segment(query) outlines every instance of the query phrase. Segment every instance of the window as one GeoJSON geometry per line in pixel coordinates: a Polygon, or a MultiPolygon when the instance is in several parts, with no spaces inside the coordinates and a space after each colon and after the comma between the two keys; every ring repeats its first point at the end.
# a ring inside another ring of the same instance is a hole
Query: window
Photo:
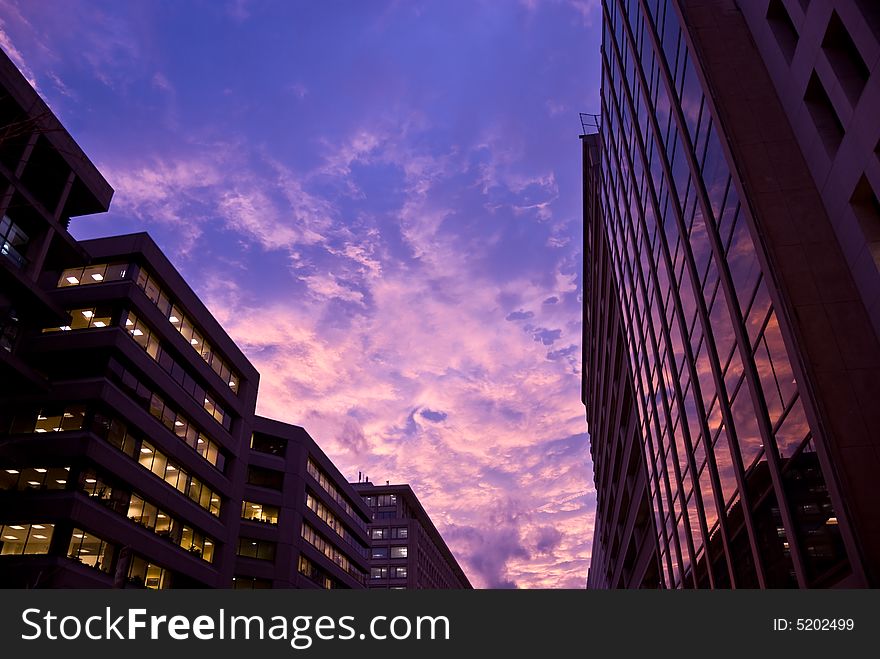
{"type": "Polygon", "coordinates": [[[371,559],[387,559],[389,556],[389,547],[373,547],[371,554],[371,559]]]}
{"type": "Polygon", "coordinates": [[[397,579],[403,579],[407,578],[407,567],[394,567],[393,577],[397,579]]]}
{"type": "Polygon", "coordinates": [[[342,553],[339,549],[319,534],[308,524],[303,522],[301,531],[302,537],[305,540],[354,577],[362,584],[366,576],[352,564],[346,555],[342,553]]]}
{"type": "Polygon", "coordinates": [[[20,468],[9,468],[0,470],[0,491],[5,490],[10,491],[14,490],[23,491],[54,489],[65,489],[69,474],[70,467],[24,467],[20,468]]]}
{"type": "Polygon", "coordinates": [[[252,466],[248,466],[248,484],[275,490],[281,491],[283,486],[283,478],[284,474],[280,471],[252,466]]]}
{"type": "Polygon", "coordinates": [[[388,539],[388,529],[384,528],[372,528],[371,531],[371,538],[375,540],[380,539],[388,539]]]}
{"type": "Polygon", "coordinates": [[[92,307],[88,308],[69,310],[68,312],[71,317],[70,324],[56,327],[52,327],[43,329],[43,333],[74,330],[104,328],[112,325],[112,310],[106,307],[92,307]]]}
{"type": "Polygon", "coordinates": [[[268,589],[272,589],[272,581],[268,579],[263,579],[254,577],[240,576],[234,576],[232,588],[235,590],[247,590],[268,589]]]}
{"type": "Polygon", "coordinates": [[[171,324],[211,367],[214,371],[229,387],[234,393],[238,393],[240,378],[216,352],[204,337],[203,333],[197,328],[192,323],[161,289],[158,282],[143,266],[138,273],[137,284],[166,317],[171,324]]]}
{"type": "Polygon", "coordinates": [[[337,502],[342,508],[354,521],[360,527],[366,529],[366,522],[357,514],[349,503],[323,471],[317,465],[310,456],[307,463],[307,472],[333,500],[337,502]]]}
{"type": "Polygon", "coordinates": [[[300,555],[298,562],[298,571],[305,576],[325,589],[332,589],[340,587],[335,580],[327,574],[324,570],[317,566],[305,556],[300,555]]]}
{"type": "Polygon", "coordinates": [[[361,555],[366,557],[368,553],[367,547],[363,545],[355,538],[351,534],[344,526],[341,520],[334,514],[319,500],[309,492],[306,493],[306,503],[308,507],[338,535],[358,551],[361,555]]]}
{"type": "Polygon", "coordinates": [[[134,341],[144,349],[151,358],[155,361],[197,402],[219,423],[227,430],[231,427],[231,417],[227,413],[204,388],[195,381],[186,371],[162,346],[156,334],[140,319],[133,312],[129,311],[126,316],[125,327],[134,341]]]}
{"type": "Polygon", "coordinates": [[[283,457],[285,455],[287,446],[287,440],[282,438],[265,435],[258,433],[253,433],[251,439],[250,449],[260,452],[283,457]]]}
{"type": "Polygon", "coordinates": [[[31,411],[18,414],[13,422],[11,430],[12,434],[29,433],[60,432],[78,430],[82,428],[85,420],[85,405],[56,405],[41,409],[35,414],[31,411]]]}
{"type": "Polygon", "coordinates": [[[244,537],[241,537],[238,543],[237,555],[248,558],[252,558],[261,560],[274,561],[276,550],[276,543],[272,542],[244,537]]]}
{"type": "Polygon", "coordinates": [[[408,548],[405,546],[395,546],[391,548],[391,558],[407,558],[408,548]]]}
{"type": "Polygon", "coordinates": [[[93,426],[95,432],[129,456],[135,458],[142,467],[150,471],[213,515],[219,516],[221,504],[219,495],[175,462],[171,461],[151,443],[145,440],[141,441],[130,434],[124,424],[100,414],[95,414],[93,426]]]}
{"type": "Polygon", "coordinates": [[[54,524],[16,524],[0,526],[0,555],[19,555],[48,554],[54,528],[54,524]]]}
{"type": "Polygon", "coordinates": [[[277,525],[280,511],[278,507],[266,504],[247,501],[243,501],[241,515],[242,519],[261,522],[273,525],[277,525]]]}
{"type": "Polygon", "coordinates": [[[129,581],[133,583],[149,589],[166,589],[170,587],[171,578],[171,573],[167,570],[138,556],[133,556],[131,562],[129,569],[128,576],[129,581]]]}
{"type": "Polygon", "coordinates": [[[23,268],[27,263],[27,259],[25,253],[29,240],[29,238],[21,228],[11,220],[8,216],[4,215],[0,221],[0,253],[7,258],[19,268],[23,268]]]}
{"type": "Polygon", "coordinates": [[[103,264],[93,265],[82,268],[73,268],[64,270],[58,280],[57,287],[67,287],[85,285],[90,285],[113,281],[117,281],[125,279],[129,269],[129,264],[125,263],[113,263],[111,264],[103,264]]]}
{"type": "Polygon", "coordinates": [[[391,530],[391,537],[394,539],[404,539],[408,538],[408,527],[396,527],[391,530]]]}
{"type": "Polygon", "coordinates": [[[113,546],[101,539],[80,529],[74,528],[67,554],[68,558],[76,560],[90,567],[109,573],[112,567],[114,552],[113,546]]]}
{"type": "Polygon", "coordinates": [[[370,579],[388,579],[389,569],[386,565],[381,567],[371,567],[370,574],[370,579]]]}

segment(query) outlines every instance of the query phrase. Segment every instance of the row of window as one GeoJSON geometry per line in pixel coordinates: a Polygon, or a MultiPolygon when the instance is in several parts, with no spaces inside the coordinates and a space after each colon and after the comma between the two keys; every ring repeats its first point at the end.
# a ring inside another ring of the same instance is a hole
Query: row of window
{"type": "Polygon", "coordinates": [[[65,489],[68,481],[70,467],[33,467],[31,468],[11,468],[0,470],[0,491],[23,491],[53,489],[65,489]]]}
{"type": "MultiPolygon", "coordinates": [[[[44,555],[48,553],[55,526],[48,523],[31,523],[0,526],[0,555],[44,555]]],[[[74,527],[66,556],[71,559],[106,573],[112,573],[116,552],[116,547],[97,536],[79,528],[74,527]]],[[[132,555],[127,575],[129,583],[153,589],[163,589],[170,586],[170,572],[137,555],[132,555]]]]}
{"type": "Polygon", "coordinates": [[[213,539],[181,522],[137,494],[132,493],[127,514],[128,518],[141,526],[170,541],[196,556],[209,563],[213,562],[213,556],[215,543],[213,539]]]}
{"type": "MultiPolygon", "coordinates": [[[[114,446],[206,510],[217,517],[220,513],[221,503],[220,495],[167,456],[150,442],[131,434],[124,423],[100,413],[93,413],[90,427],[91,431],[114,446]]],[[[87,407],[80,404],[44,408],[35,415],[31,412],[19,414],[13,419],[11,433],[56,432],[79,430],[85,426],[87,407]]],[[[17,483],[33,487],[44,487],[43,482],[58,485],[59,489],[64,486],[57,483],[62,477],[38,478],[37,472],[28,472],[28,476],[16,475],[17,483]]],[[[14,470],[7,470],[0,477],[12,478],[14,470]]]]}
{"type": "Polygon", "coordinates": [[[381,495],[372,495],[363,497],[366,504],[371,507],[379,507],[396,506],[397,502],[397,495],[391,494],[385,494],[381,495]]]}
{"type": "Polygon", "coordinates": [[[408,538],[408,527],[394,527],[390,528],[386,527],[373,527],[370,531],[370,535],[373,540],[396,539],[404,539],[408,538]]]}
{"type": "Polygon", "coordinates": [[[98,413],[94,415],[93,431],[125,454],[134,459],[144,468],[150,471],[172,487],[215,516],[220,516],[221,504],[220,495],[176,462],[170,459],[150,442],[139,438],[129,432],[125,424],[116,419],[98,413]]]}
{"type": "Polygon", "coordinates": [[[402,558],[404,559],[408,557],[408,546],[385,546],[383,547],[373,547],[371,551],[371,559],[385,559],[390,558],[395,559],[402,558]]]}
{"type": "Polygon", "coordinates": [[[362,528],[366,529],[366,524],[354,510],[340,491],[336,487],[332,481],[324,473],[310,457],[307,463],[307,471],[309,474],[333,500],[337,502],[350,517],[362,528]]]}
{"type": "Polygon", "coordinates": [[[236,555],[243,557],[269,561],[274,561],[276,554],[276,543],[269,541],[245,537],[239,537],[236,555]]]}
{"type": "Polygon", "coordinates": [[[44,523],[34,523],[32,524],[17,524],[0,526],[0,555],[20,555],[47,554],[54,530],[54,524],[44,523]]]}
{"type": "Polygon", "coordinates": [[[403,566],[394,567],[384,566],[370,567],[370,579],[386,579],[390,578],[397,579],[403,579],[407,578],[407,567],[403,566]]]}
{"type": "Polygon", "coordinates": [[[348,558],[331,543],[319,534],[307,523],[303,521],[302,528],[302,537],[313,546],[361,583],[365,582],[365,575],[357,567],[352,564],[348,558]]]}
{"type": "Polygon", "coordinates": [[[355,549],[363,556],[367,556],[367,548],[364,546],[346,530],[341,520],[335,515],[318,499],[309,492],[306,492],[306,505],[339,536],[343,539],[355,549]]]}
{"type": "Polygon", "coordinates": [[[71,318],[70,324],[51,327],[42,329],[43,333],[59,332],[86,329],[104,328],[112,325],[113,309],[106,306],[91,306],[93,307],[75,309],[67,311],[71,318]]]}
{"type": "Polygon", "coordinates": [[[136,343],[142,347],[151,358],[155,361],[198,403],[219,423],[228,431],[231,425],[231,416],[219,405],[211,394],[204,387],[200,386],[172,356],[163,347],[157,335],[133,312],[129,310],[125,323],[125,328],[136,343]]]}
{"type": "Polygon", "coordinates": [[[301,554],[298,560],[298,571],[305,576],[325,589],[332,589],[339,586],[326,572],[316,565],[306,557],[301,554]]]}
{"type": "Polygon", "coordinates": [[[210,464],[222,472],[225,467],[225,457],[218,444],[211,440],[193,423],[186,417],[167,404],[161,396],[139,380],[134,374],[116,361],[111,359],[110,367],[111,373],[116,377],[119,384],[131,394],[137,403],[138,402],[182,441],[193,449],[210,464]]]}
{"type": "Polygon", "coordinates": [[[58,288],[97,284],[105,282],[124,280],[130,270],[129,263],[108,263],[76,268],[70,268],[63,271],[57,283],[58,288]]]}
{"type": "Polygon", "coordinates": [[[151,276],[145,268],[141,267],[138,274],[137,284],[158,308],[174,327],[203,359],[230,388],[234,393],[238,393],[240,378],[219,355],[204,337],[204,335],[161,288],[155,277],[151,276]]]}

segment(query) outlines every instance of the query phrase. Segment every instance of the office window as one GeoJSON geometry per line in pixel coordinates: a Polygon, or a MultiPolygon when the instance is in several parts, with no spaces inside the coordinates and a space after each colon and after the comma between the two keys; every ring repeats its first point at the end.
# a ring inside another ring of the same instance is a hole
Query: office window
{"type": "Polygon", "coordinates": [[[149,589],[166,589],[170,587],[171,578],[171,573],[167,570],[138,556],[133,556],[131,562],[129,569],[128,576],[129,581],[149,589]]]}
{"type": "Polygon", "coordinates": [[[213,553],[215,544],[213,540],[202,533],[185,525],[182,528],[179,546],[199,558],[209,563],[213,562],[213,553]]]}
{"type": "Polygon", "coordinates": [[[284,475],[281,471],[252,466],[248,466],[248,477],[247,482],[249,484],[276,490],[281,492],[283,485],[283,479],[284,475]]]}
{"type": "Polygon", "coordinates": [[[237,555],[242,557],[253,558],[261,560],[274,561],[276,552],[276,543],[267,541],[244,537],[240,537],[238,542],[237,555]]]}
{"type": "Polygon", "coordinates": [[[250,449],[260,452],[283,457],[286,453],[287,443],[286,439],[265,435],[258,433],[253,433],[251,438],[250,449]]]}
{"type": "Polygon", "coordinates": [[[408,550],[407,546],[395,546],[391,548],[391,558],[407,558],[408,550]]]}
{"type": "Polygon", "coordinates": [[[277,526],[280,510],[277,506],[249,501],[243,501],[242,506],[241,515],[242,519],[261,522],[277,526]]]}
{"type": "Polygon", "coordinates": [[[372,547],[371,558],[374,559],[387,559],[389,556],[389,547],[372,547]]]}
{"type": "Polygon", "coordinates": [[[9,468],[0,470],[0,490],[15,490],[22,491],[56,489],[66,489],[70,467],[23,467],[21,468],[9,468]]]}
{"type": "Polygon", "coordinates": [[[408,538],[408,527],[396,527],[391,530],[391,537],[394,539],[404,539],[408,538]]]}
{"type": "Polygon", "coordinates": [[[371,531],[371,538],[375,540],[380,539],[388,539],[388,529],[384,528],[372,528],[371,531]]]}
{"type": "Polygon", "coordinates": [[[90,567],[109,573],[111,569],[115,552],[113,546],[102,539],[79,528],[74,528],[67,553],[67,557],[78,561],[90,567]]]}
{"type": "Polygon", "coordinates": [[[403,579],[407,578],[407,567],[395,567],[394,570],[393,577],[399,579],[403,579]]]}
{"type": "Polygon", "coordinates": [[[214,371],[229,387],[234,393],[238,393],[240,378],[217,353],[201,332],[161,288],[158,282],[143,266],[138,273],[137,284],[166,317],[171,324],[214,371]]]}
{"type": "Polygon", "coordinates": [[[87,308],[68,310],[71,319],[69,325],[65,325],[42,329],[43,333],[88,329],[104,328],[112,325],[112,309],[105,307],[91,307],[87,308]]]}
{"type": "Polygon", "coordinates": [[[47,554],[54,529],[54,524],[45,523],[43,524],[36,523],[32,524],[13,524],[0,526],[0,555],[20,555],[47,554]]]}
{"type": "Polygon", "coordinates": [[[70,405],[66,406],[62,404],[46,407],[35,413],[31,410],[17,413],[11,427],[11,433],[16,434],[75,431],[82,428],[85,420],[85,405],[70,405]]]}
{"type": "Polygon", "coordinates": [[[371,567],[370,572],[370,579],[388,579],[389,569],[386,565],[381,567],[371,567]]]}
{"type": "Polygon", "coordinates": [[[64,270],[57,283],[57,288],[97,284],[125,279],[129,269],[129,263],[112,263],[110,264],[101,264],[88,266],[84,268],[72,268],[64,270]]]}

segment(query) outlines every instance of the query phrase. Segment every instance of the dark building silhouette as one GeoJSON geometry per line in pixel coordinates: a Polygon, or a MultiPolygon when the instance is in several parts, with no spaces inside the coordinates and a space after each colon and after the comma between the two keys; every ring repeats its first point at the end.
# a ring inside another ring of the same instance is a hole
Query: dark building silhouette
{"type": "Polygon", "coordinates": [[[370,569],[368,577],[368,588],[380,589],[471,589],[471,584],[409,485],[376,485],[370,482],[352,484],[370,511],[369,533],[371,542],[370,569]]]}
{"type": "Polygon", "coordinates": [[[281,588],[363,588],[367,579],[370,510],[304,429],[255,416],[259,374],[146,233],[77,242],[66,229],[72,217],[107,211],[113,191],[6,56],[0,54],[0,409],[0,587],[281,588]]]}
{"type": "Polygon", "coordinates": [[[880,148],[880,16],[875,2],[855,0],[806,3],[793,0],[603,0],[601,122],[594,135],[584,135],[585,291],[584,390],[599,500],[589,587],[876,587],[880,581],[880,515],[876,474],[880,472],[880,280],[880,205],[880,148]]]}

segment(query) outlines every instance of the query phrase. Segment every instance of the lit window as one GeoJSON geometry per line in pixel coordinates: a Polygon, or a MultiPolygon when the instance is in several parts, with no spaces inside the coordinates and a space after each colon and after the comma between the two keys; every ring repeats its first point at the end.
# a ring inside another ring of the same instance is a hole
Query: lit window
{"type": "Polygon", "coordinates": [[[47,554],[54,529],[54,524],[24,524],[0,526],[0,555],[20,555],[47,554]]]}

